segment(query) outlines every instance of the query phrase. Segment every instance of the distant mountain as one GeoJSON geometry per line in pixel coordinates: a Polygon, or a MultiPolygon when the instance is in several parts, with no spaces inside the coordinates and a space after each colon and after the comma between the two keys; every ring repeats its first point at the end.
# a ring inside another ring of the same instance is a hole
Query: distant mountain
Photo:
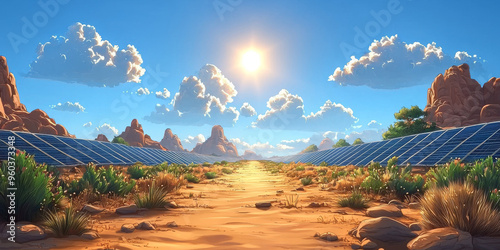
{"type": "Polygon", "coordinates": [[[309,146],[300,152],[300,154],[314,152],[318,151],[318,147],[314,144],[313,144],[309,146]]]}
{"type": "Polygon", "coordinates": [[[108,142],[109,142],[108,138],[103,134],[98,134],[97,138],[95,140],[99,141],[108,142]]]}
{"type": "Polygon", "coordinates": [[[137,119],[133,119],[131,123],[131,126],[127,126],[125,130],[122,134],[118,136],[122,138],[131,146],[144,147],[155,148],[163,150],[165,150],[165,149],[160,143],[153,140],[152,140],[150,136],[144,133],[142,126],[138,121],[137,119]]]}
{"type": "Polygon", "coordinates": [[[233,157],[238,157],[238,153],[236,147],[232,143],[228,141],[224,134],[224,129],[219,125],[217,125],[212,128],[211,135],[206,141],[202,143],[198,143],[192,151],[196,153],[208,155],[224,156],[233,157]]]}
{"type": "Polygon", "coordinates": [[[242,156],[243,159],[248,160],[260,160],[264,159],[264,157],[255,153],[254,151],[249,150],[245,150],[244,154],[242,156]]]}
{"type": "Polygon", "coordinates": [[[318,150],[325,150],[330,149],[332,148],[334,144],[333,140],[330,139],[330,138],[326,138],[322,140],[318,148],[318,150]]]}
{"type": "Polygon", "coordinates": [[[163,138],[160,142],[160,144],[168,150],[173,151],[184,151],[181,141],[178,137],[177,135],[173,134],[170,128],[167,128],[164,133],[164,137],[163,138]]]}

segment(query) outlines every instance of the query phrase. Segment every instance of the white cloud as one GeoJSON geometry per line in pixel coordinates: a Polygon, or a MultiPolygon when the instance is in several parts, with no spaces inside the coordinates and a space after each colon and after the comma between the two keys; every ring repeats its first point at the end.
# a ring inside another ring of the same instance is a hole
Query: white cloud
{"type": "Polygon", "coordinates": [[[240,113],[242,116],[249,117],[253,116],[257,114],[255,110],[249,103],[245,102],[241,107],[240,109],[240,113]]]}
{"type": "Polygon", "coordinates": [[[471,56],[466,52],[456,52],[454,57],[444,53],[441,47],[439,47],[434,43],[424,45],[418,42],[408,44],[404,42],[396,35],[391,37],[384,37],[379,41],[375,40],[368,48],[369,52],[358,59],[352,56],[351,59],[342,69],[339,67],[335,70],[334,74],[329,77],[329,81],[334,81],[341,85],[352,85],[357,86],[364,85],[378,89],[394,89],[408,87],[423,84],[430,84],[437,75],[453,65],[468,63],[472,69],[476,69],[482,73],[481,59],[475,55],[471,56]]]}
{"type": "Polygon", "coordinates": [[[141,96],[142,95],[147,95],[151,94],[151,93],[148,88],[142,88],[142,87],[137,90],[137,95],[141,96]]]}
{"type": "Polygon", "coordinates": [[[368,127],[374,129],[378,129],[382,128],[382,123],[379,123],[375,120],[373,120],[368,123],[368,127]]]}
{"type": "Polygon", "coordinates": [[[92,126],[92,122],[88,122],[84,124],[83,123],[83,127],[91,127],[92,126]]]}
{"type": "Polygon", "coordinates": [[[382,140],[382,134],[386,131],[381,129],[380,129],[378,130],[366,130],[359,132],[354,131],[349,134],[345,136],[345,140],[349,142],[349,143],[353,143],[355,139],[359,138],[364,142],[371,142],[378,141],[382,140]]]}
{"type": "Polygon", "coordinates": [[[181,142],[183,143],[184,148],[189,149],[187,148],[191,149],[195,147],[197,143],[203,143],[206,139],[203,134],[199,134],[195,136],[189,136],[181,142]]]}
{"type": "Polygon", "coordinates": [[[117,129],[109,124],[105,123],[100,126],[96,127],[94,131],[94,137],[97,137],[98,134],[103,134],[108,138],[111,140],[116,136],[118,136],[119,132],[118,129],[117,129]]]}
{"type": "Polygon", "coordinates": [[[239,112],[235,107],[225,106],[232,102],[237,93],[232,83],[222,75],[221,71],[214,65],[206,64],[199,72],[198,76],[185,77],[179,87],[179,92],[174,95],[171,109],[164,105],[157,104],[155,110],[149,115],[144,118],[150,122],[157,123],[174,124],[198,126],[207,124],[212,125],[218,124],[224,126],[231,126],[238,120],[239,112]]]}
{"type": "Polygon", "coordinates": [[[169,98],[171,94],[167,89],[168,88],[163,88],[163,91],[157,91],[155,94],[157,98],[163,99],[167,99],[169,98]]]}
{"type": "Polygon", "coordinates": [[[267,104],[268,109],[264,115],[259,115],[257,121],[253,122],[253,126],[261,128],[277,130],[290,130],[313,131],[324,131],[329,130],[342,131],[352,126],[358,119],[354,117],[352,109],[344,107],[342,104],[333,103],[328,99],[323,106],[321,106],[319,111],[306,116],[304,110],[304,105],[303,100],[300,96],[290,94],[286,89],[282,89],[279,94],[270,98],[267,104]]]}
{"type": "Polygon", "coordinates": [[[281,144],[277,144],[276,148],[279,150],[290,150],[295,148],[287,145],[281,144]]]}
{"type": "Polygon", "coordinates": [[[62,111],[78,113],[86,111],[85,110],[85,109],[81,104],[80,106],[79,102],[72,103],[68,101],[69,102],[63,103],[64,104],[59,103],[56,105],[52,105],[51,108],[55,110],[62,111]]]}
{"type": "Polygon", "coordinates": [[[65,37],[61,36],[52,36],[49,42],[39,45],[37,51],[37,59],[31,63],[28,75],[35,78],[48,79],[71,83],[78,83],[93,86],[116,86],[121,83],[130,82],[140,82],[140,78],[146,71],[140,66],[143,62],[140,54],[133,45],[128,45],[126,49],[119,50],[118,45],[112,45],[109,41],[101,39],[94,26],[77,23],[69,27],[65,37]]]}
{"type": "Polygon", "coordinates": [[[258,142],[251,144],[242,140],[239,138],[233,138],[229,140],[236,146],[239,151],[251,150],[258,154],[264,155],[268,155],[272,154],[275,148],[276,147],[272,145],[268,142],[262,143],[263,142],[258,142]]]}

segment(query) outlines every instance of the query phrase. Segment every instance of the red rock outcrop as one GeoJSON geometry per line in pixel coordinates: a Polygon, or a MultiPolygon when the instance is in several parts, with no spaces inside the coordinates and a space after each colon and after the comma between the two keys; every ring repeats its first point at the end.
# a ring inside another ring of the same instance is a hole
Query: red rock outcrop
{"type": "Polygon", "coordinates": [[[131,123],[131,126],[127,126],[124,132],[118,136],[122,138],[131,146],[155,148],[157,149],[166,150],[159,142],[152,140],[150,136],[144,133],[143,128],[142,130],[142,125],[138,123],[137,119],[133,119],[131,123]]]}
{"type": "Polygon", "coordinates": [[[318,148],[318,150],[325,150],[330,149],[332,148],[334,144],[333,140],[331,140],[331,139],[327,137],[328,138],[323,139],[320,144],[318,148]]]}
{"type": "Polygon", "coordinates": [[[192,151],[193,152],[201,154],[221,156],[234,157],[238,157],[238,153],[236,147],[232,143],[228,141],[224,134],[223,128],[219,125],[217,125],[212,128],[211,135],[206,141],[202,143],[198,143],[192,151]]]}
{"type": "Polygon", "coordinates": [[[170,128],[167,128],[164,133],[164,137],[163,138],[160,142],[161,145],[167,149],[171,151],[184,151],[181,141],[178,137],[177,135],[173,134],[170,128]]]}
{"type": "Polygon", "coordinates": [[[67,132],[66,128],[59,124],[56,124],[55,120],[51,118],[43,111],[39,109],[36,109],[31,112],[28,112],[25,106],[20,101],[19,92],[18,94],[15,77],[9,70],[6,58],[0,55],[0,128],[3,129],[17,131],[22,131],[36,133],[40,133],[57,135],[71,137],[75,137],[67,132]]]}
{"type": "Polygon", "coordinates": [[[97,138],[95,140],[99,141],[108,142],[109,142],[108,138],[103,134],[98,134],[97,138]]]}
{"type": "Polygon", "coordinates": [[[430,122],[435,122],[437,126],[445,128],[452,127],[460,127],[480,123],[500,120],[500,79],[496,78],[491,78],[483,87],[475,80],[471,78],[468,64],[463,64],[459,66],[453,66],[447,70],[444,75],[441,74],[437,76],[428,91],[427,105],[424,110],[428,113],[427,120],[430,122]]]}

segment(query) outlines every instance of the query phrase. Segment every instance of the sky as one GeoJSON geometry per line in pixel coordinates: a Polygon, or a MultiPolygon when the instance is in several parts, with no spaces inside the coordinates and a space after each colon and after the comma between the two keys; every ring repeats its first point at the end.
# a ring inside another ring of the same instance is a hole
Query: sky
{"type": "Polygon", "coordinates": [[[212,125],[222,124],[226,135],[238,148],[240,155],[248,149],[264,156],[296,154],[311,144],[319,144],[324,138],[353,140],[359,137],[366,142],[380,140],[385,129],[395,121],[393,114],[404,106],[417,105],[423,109],[426,105],[427,91],[435,77],[451,66],[469,62],[472,76],[482,84],[492,77],[500,75],[499,24],[496,12],[500,5],[497,1],[455,1],[451,4],[443,1],[407,0],[361,1],[236,0],[103,1],[42,0],[38,1],[11,1],[2,4],[8,11],[2,13],[0,31],[0,55],[6,56],[10,70],[15,76],[21,100],[28,110],[41,109],[79,138],[94,139],[100,132],[111,138],[119,134],[136,118],[153,140],[161,141],[166,128],[171,128],[188,150],[209,137],[212,125]],[[248,51],[258,54],[261,64],[255,72],[241,62],[248,51]]]}

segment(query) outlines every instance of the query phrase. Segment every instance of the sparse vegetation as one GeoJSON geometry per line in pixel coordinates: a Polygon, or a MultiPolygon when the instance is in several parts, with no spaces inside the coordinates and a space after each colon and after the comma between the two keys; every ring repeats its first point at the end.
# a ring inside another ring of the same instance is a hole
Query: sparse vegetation
{"type": "Polygon", "coordinates": [[[383,135],[383,139],[390,139],[409,135],[421,133],[434,131],[439,129],[435,123],[428,123],[425,121],[426,113],[417,106],[413,106],[409,109],[405,107],[401,108],[399,112],[395,113],[394,116],[398,121],[391,125],[388,129],[383,135]]]}
{"type": "Polygon", "coordinates": [[[348,207],[354,209],[363,209],[369,207],[368,205],[368,201],[364,198],[362,194],[358,192],[353,192],[351,195],[351,196],[344,198],[340,199],[338,203],[341,207],[348,207]]]}
{"type": "Polygon", "coordinates": [[[302,151],[300,152],[303,153],[307,153],[314,152],[318,151],[318,147],[314,144],[313,144],[309,146],[302,151]]]}
{"type": "Polygon", "coordinates": [[[122,137],[116,136],[115,136],[111,142],[114,143],[122,144],[125,145],[129,146],[129,143],[125,141],[122,137]]]}
{"type": "Polygon", "coordinates": [[[359,138],[357,138],[357,140],[356,138],[352,144],[353,146],[358,145],[364,144],[364,142],[359,138]]]}
{"type": "Polygon", "coordinates": [[[169,192],[165,188],[158,186],[154,181],[145,195],[135,195],[134,198],[135,204],[140,208],[146,208],[150,209],[155,208],[163,208],[167,203],[166,196],[169,192]]]}
{"type": "Polygon", "coordinates": [[[304,171],[305,169],[305,167],[303,166],[297,166],[295,170],[298,171],[304,171]]]}
{"type": "Polygon", "coordinates": [[[213,179],[217,178],[217,173],[215,172],[209,172],[205,173],[206,178],[209,179],[213,179]]]}
{"type": "Polygon", "coordinates": [[[288,208],[297,208],[297,206],[299,199],[299,195],[297,194],[293,195],[286,195],[285,198],[285,207],[288,208]]]}
{"type": "Polygon", "coordinates": [[[337,144],[333,145],[333,148],[336,148],[349,146],[351,145],[344,139],[340,139],[335,143],[337,144]]]}
{"type": "Polygon", "coordinates": [[[63,213],[61,213],[54,211],[49,211],[44,214],[43,219],[43,225],[45,226],[53,233],[58,237],[62,237],[72,235],[80,235],[88,231],[88,224],[90,220],[90,215],[82,212],[77,212],[74,208],[70,207],[65,209],[63,213]]]}
{"type": "Polygon", "coordinates": [[[106,168],[101,168],[97,169],[95,165],[91,163],[89,163],[86,168],[86,170],[81,179],[77,180],[79,181],[74,180],[69,184],[68,191],[71,193],[78,194],[84,190],[89,190],[95,193],[100,194],[115,194],[121,196],[123,196],[131,192],[134,187],[136,183],[135,180],[127,181],[124,175],[118,170],[111,166],[106,168]]]}
{"type": "Polygon", "coordinates": [[[188,182],[193,183],[199,183],[200,179],[194,175],[190,173],[188,173],[184,175],[184,177],[188,182]]]}
{"type": "Polygon", "coordinates": [[[233,170],[229,168],[222,168],[221,171],[225,174],[232,174],[233,172],[233,170]]]}
{"type": "Polygon", "coordinates": [[[302,185],[306,186],[312,184],[313,180],[311,177],[308,176],[301,179],[301,181],[302,185]]]}
{"type": "Polygon", "coordinates": [[[135,165],[128,167],[127,172],[130,176],[130,178],[134,179],[138,179],[146,177],[147,171],[141,164],[135,164],[135,165]]]}

